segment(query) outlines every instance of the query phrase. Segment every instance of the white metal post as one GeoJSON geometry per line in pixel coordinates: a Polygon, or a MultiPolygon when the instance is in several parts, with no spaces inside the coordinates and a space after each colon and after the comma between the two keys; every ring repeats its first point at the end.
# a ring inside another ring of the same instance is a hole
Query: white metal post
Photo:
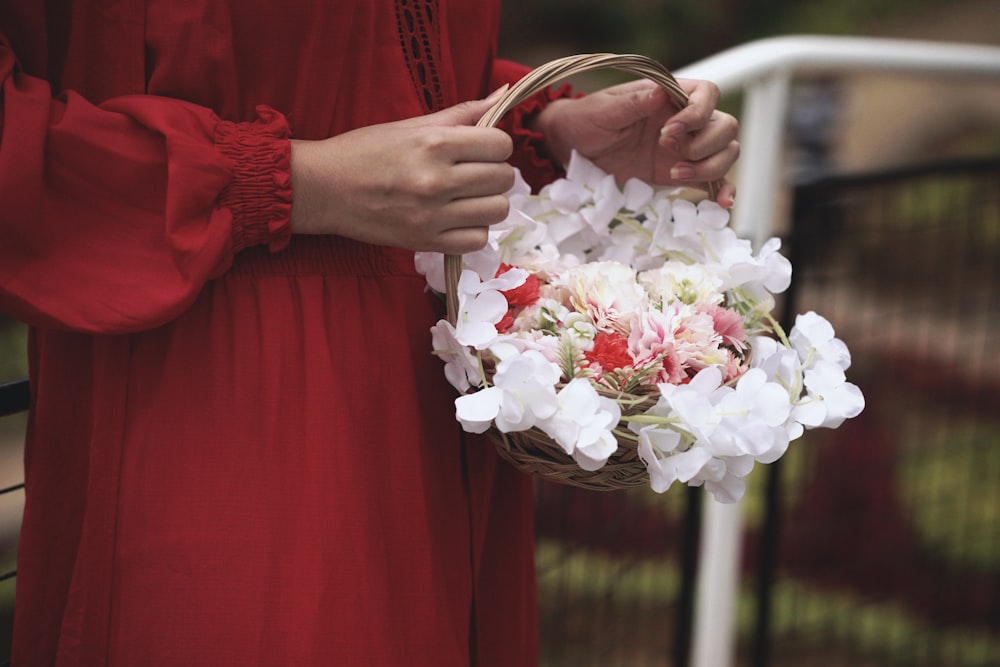
{"type": "MultiPolygon", "coordinates": [[[[746,91],[741,123],[741,156],[736,177],[738,192],[732,223],[734,231],[758,245],[774,233],[784,175],[782,156],[784,128],[792,76],[808,72],[910,71],[925,74],[959,74],[984,77],[995,85],[1000,79],[1000,49],[994,46],[871,38],[804,36],[794,35],[761,40],[728,50],[675,72],[679,77],[704,79],[716,82],[725,94],[746,91]]],[[[725,505],[709,500],[704,509],[692,645],[692,667],[731,667],[734,663],[735,636],[734,626],[741,556],[741,514],[739,505],[725,505]]]]}
{"type": "MultiPolygon", "coordinates": [[[[784,71],[778,70],[747,86],[741,123],[741,153],[738,183],[737,205],[733,211],[732,225],[736,233],[758,245],[774,230],[779,185],[782,181],[781,164],[782,139],[789,91],[789,75],[784,71]]],[[[692,641],[692,667],[730,667],[734,662],[734,627],[741,558],[741,509],[739,504],[727,505],[710,500],[705,505],[692,641]]]]}

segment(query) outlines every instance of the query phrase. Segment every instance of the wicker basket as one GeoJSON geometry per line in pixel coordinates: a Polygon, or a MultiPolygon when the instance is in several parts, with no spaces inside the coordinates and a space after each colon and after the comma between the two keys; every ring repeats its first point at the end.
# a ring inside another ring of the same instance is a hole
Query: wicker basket
{"type": "MultiPolygon", "coordinates": [[[[613,490],[649,484],[649,477],[645,465],[639,458],[636,441],[625,437],[618,437],[618,449],[603,467],[596,471],[585,471],[548,436],[538,429],[508,433],[492,428],[490,432],[502,457],[524,472],[549,481],[594,490],[613,490]]],[[[582,54],[552,61],[535,69],[506,91],[502,97],[478,122],[478,127],[493,127],[511,109],[535,93],[564,78],[587,71],[602,69],[616,69],[652,80],[663,87],[678,108],[685,106],[688,98],[671,73],[656,61],[640,55],[582,54]]],[[[458,308],[457,283],[463,267],[461,255],[448,255],[445,262],[446,294],[449,322],[455,324],[458,308]]],[[[623,407],[623,415],[638,414],[647,410],[657,401],[653,396],[614,396],[629,399],[628,407],[623,407]]],[[[714,196],[715,184],[709,184],[706,189],[714,196]]]]}

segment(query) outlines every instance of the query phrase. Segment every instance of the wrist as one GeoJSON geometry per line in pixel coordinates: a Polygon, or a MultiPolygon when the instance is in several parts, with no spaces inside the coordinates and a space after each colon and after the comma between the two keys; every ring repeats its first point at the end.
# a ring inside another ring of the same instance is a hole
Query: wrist
{"type": "Polygon", "coordinates": [[[544,107],[525,119],[525,126],[530,130],[540,135],[539,151],[558,165],[566,165],[570,159],[571,149],[561,137],[558,119],[564,105],[572,102],[568,99],[558,99],[552,101],[544,107]]]}

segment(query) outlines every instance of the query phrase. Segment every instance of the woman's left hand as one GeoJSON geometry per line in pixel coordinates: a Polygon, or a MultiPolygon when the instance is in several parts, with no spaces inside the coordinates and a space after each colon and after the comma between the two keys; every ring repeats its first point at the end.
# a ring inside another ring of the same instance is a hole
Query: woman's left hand
{"type": "Polygon", "coordinates": [[[711,181],[720,181],[717,202],[728,209],[734,204],[735,186],[726,177],[739,154],[738,123],[734,117],[715,108],[720,96],[719,88],[709,81],[681,79],[677,81],[689,96],[688,104],[680,110],[675,107],[662,87],[650,80],[640,80],[612,87],[578,98],[569,98],[552,101],[535,119],[534,128],[545,135],[546,148],[554,158],[566,163],[573,149],[616,177],[620,183],[633,177],[661,185],[702,186],[711,181]]]}

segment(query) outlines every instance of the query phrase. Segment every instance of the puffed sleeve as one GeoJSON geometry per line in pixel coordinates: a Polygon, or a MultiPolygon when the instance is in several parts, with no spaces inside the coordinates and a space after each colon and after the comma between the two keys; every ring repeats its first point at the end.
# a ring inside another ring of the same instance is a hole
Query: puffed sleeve
{"type": "Polygon", "coordinates": [[[252,245],[266,245],[276,252],[288,243],[291,202],[289,129],[282,114],[260,107],[257,121],[240,123],[222,121],[210,110],[178,100],[141,95],[118,97],[96,105],[71,92],[55,98],[47,82],[22,73],[7,40],[0,36],[0,310],[33,325],[99,333],[123,333],[151,328],[175,318],[191,304],[206,281],[226,271],[238,251],[252,245]]]}
{"type": "MultiPolygon", "coordinates": [[[[570,86],[564,85],[559,87],[546,89],[532,96],[516,107],[498,125],[510,134],[514,141],[514,152],[511,163],[518,167],[527,183],[536,189],[549,182],[563,175],[563,165],[553,160],[544,150],[544,135],[529,128],[527,120],[540,111],[547,104],[555,99],[573,96],[574,92],[570,86]]],[[[529,67],[507,60],[499,59],[494,62],[490,90],[494,90],[506,83],[514,83],[530,71],[529,67]]]]}

